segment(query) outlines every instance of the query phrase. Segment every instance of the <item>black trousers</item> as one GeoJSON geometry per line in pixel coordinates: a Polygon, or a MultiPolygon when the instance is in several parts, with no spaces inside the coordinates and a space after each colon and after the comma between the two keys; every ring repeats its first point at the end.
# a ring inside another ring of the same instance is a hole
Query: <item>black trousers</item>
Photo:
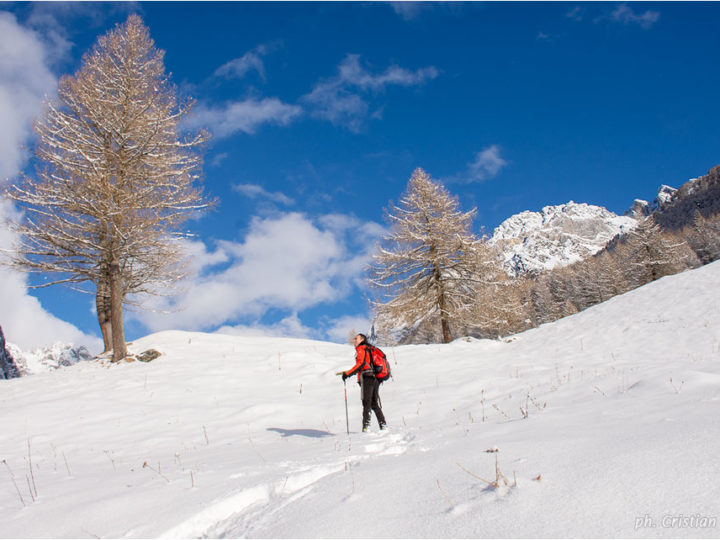
{"type": "Polygon", "coordinates": [[[381,428],[387,424],[381,407],[379,395],[380,382],[372,375],[367,376],[363,375],[361,378],[361,396],[363,407],[363,427],[369,427],[371,418],[370,411],[374,412],[381,428]]]}

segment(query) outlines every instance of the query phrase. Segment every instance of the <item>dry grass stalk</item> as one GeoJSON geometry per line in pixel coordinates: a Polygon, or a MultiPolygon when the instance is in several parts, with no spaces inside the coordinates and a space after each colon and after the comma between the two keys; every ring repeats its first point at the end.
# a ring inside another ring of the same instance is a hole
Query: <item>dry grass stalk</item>
{"type": "Polygon", "coordinates": [[[447,495],[442,489],[440,485],[439,479],[436,479],[438,488],[441,493],[450,506],[451,510],[455,508],[452,502],[447,495]]]}
{"type": "Polygon", "coordinates": [[[3,459],[2,462],[6,467],[10,476],[10,477],[19,497],[21,502],[23,506],[27,506],[18,487],[13,473],[5,459],[3,459]]]}

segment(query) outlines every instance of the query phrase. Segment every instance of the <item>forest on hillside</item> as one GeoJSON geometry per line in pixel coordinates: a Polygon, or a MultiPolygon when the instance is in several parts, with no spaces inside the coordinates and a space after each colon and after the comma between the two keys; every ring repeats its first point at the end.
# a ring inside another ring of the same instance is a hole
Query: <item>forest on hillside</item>
{"type": "MultiPolygon", "coordinates": [[[[613,238],[602,250],[581,261],[542,272],[528,272],[513,278],[501,269],[499,252],[489,245],[486,238],[472,238],[469,232],[469,213],[459,220],[458,202],[440,185],[433,189],[418,190],[411,179],[405,199],[389,213],[393,230],[385,240],[385,248],[381,248],[371,269],[371,282],[379,292],[373,301],[376,311],[374,335],[381,344],[446,342],[460,337],[497,338],[513,334],[568,316],[663,277],[701,266],[720,259],[720,164],[703,176],[689,181],[674,193],[671,199],[640,220],[636,227],[613,238]],[[444,201],[446,208],[431,208],[430,197],[444,201]]],[[[427,177],[425,183],[434,183],[427,177]]]]}

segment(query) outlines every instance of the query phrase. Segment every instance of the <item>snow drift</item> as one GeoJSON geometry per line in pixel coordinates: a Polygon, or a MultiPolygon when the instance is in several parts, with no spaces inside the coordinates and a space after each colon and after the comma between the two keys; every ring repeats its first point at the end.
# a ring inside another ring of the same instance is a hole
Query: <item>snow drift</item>
{"type": "Polygon", "coordinates": [[[351,433],[346,435],[343,385],[333,372],[352,366],[352,347],[304,340],[238,337],[167,331],[136,341],[134,352],[155,348],[164,354],[154,362],[118,365],[84,362],[65,369],[0,383],[0,438],[0,536],[5,537],[544,537],[718,537],[720,423],[716,421],[720,395],[720,262],[668,277],[577,314],[503,341],[458,340],[450,345],[410,345],[387,350],[395,378],[380,391],[391,432],[361,434],[358,389],[348,381],[351,433]]]}

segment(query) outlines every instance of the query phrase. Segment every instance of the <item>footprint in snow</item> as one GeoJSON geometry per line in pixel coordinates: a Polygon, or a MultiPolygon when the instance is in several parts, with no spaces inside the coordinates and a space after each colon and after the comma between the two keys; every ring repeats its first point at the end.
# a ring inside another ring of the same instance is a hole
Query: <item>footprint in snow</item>
{"type": "Polygon", "coordinates": [[[364,450],[369,453],[375,453],[379,455],[400,455],[407,451],[408,444],[412,437],[403,435],[398,433],[384,433],[367,433],[363,434],[364,438],[370,439],[364,446],[364,450]]]}

